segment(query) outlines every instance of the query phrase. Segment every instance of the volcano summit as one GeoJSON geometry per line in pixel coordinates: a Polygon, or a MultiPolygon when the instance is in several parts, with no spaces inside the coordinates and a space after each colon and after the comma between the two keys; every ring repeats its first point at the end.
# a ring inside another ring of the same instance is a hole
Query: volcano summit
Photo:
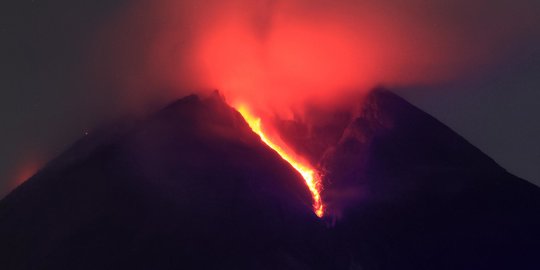
{"type": "Polygon", "coordinates": [[[325,121],[308,126],[301,122],[283,121],[276,123],[283,139],[322,173],[321,199],[325,206],[325,214],[320,219],[313,210],[314,198],[302,175],[257,135],[239,112],[231,107],[218,95],[207,98],[188,96],[173,103],[146,119],[107,128],[81,139],[0,202],[0,267],[4,269],[369,269],[540,269],[540,189],[510,174],[450,129],[389,91],[376,89],[358,103],[363,105],[357,113],[330,112],[325,121]]]}

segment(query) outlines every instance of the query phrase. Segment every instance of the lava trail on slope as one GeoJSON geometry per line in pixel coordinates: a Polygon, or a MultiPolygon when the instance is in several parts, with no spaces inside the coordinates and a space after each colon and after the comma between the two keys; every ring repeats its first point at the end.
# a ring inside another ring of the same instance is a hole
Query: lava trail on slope
{"type": "Polygon", "coordinates": [[[0,266],[5,269],[357,269],[539,269],[537,255],[540,248],[540,189],[510,174],[450,129],[389,91],[378,89],[362,100],[361,110],[354,114],[336,114],[329,123],[312,123],[312,132],[306,132],[302,122],[284,122],[278,125],[282,141],[324,173],[320,197],[324,204],[324,217],[319,219],[314,211],[318,202],[299,171],[267,144],[248,118],[228,105],[217,95],[207,98],[189,96],[175,102],[146,119],[108,128],[83,138],[3,199],[0,204],[0,266]]]}

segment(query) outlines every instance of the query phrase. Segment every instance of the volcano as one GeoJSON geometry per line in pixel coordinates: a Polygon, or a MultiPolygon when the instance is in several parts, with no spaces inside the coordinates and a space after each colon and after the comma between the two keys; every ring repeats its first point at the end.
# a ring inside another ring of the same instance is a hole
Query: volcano
{"type": "Polygon", "coordinates": [[[487,156],[443,124],[387,90],[377,88],[360,101],[361,108],[357,113],[337,112],[326,114],[328,120],[310,125],[293,121],[282,121],[277,124],[284,141],[292,145],[323,173],[322,200],[327,208],[323,217],[314,214],[312,195],[301,174],[255,134],[240,113],[231,107],[217,94],[207,98],[188,96],[173,103],[145,119],[105,128],[81,139],[0,202],[0,265],[2,269],[522,269],[540,269],[540,189],[508,173],[487,156]]]}

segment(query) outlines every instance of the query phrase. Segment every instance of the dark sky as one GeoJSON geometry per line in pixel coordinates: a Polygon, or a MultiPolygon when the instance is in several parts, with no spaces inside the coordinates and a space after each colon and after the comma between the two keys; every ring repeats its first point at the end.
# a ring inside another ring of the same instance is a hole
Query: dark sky
{"type": "MultiPolygon", "coordinates": [[[[74,0],[26,1],[20,0],[2,3],[0,24],[2,61],[0,87],[0,197],[77,139],[96,127],[131,114],[140,113],[188,93],[198,85],[191,70],[191,48],[195,36],[205,31],[207,25],[217,19],[225,7],[218,0],[198,1],[171,1],[74,0]]],[[[399,94],[451,127],[512,173],[540,186],[540,57],[540,4],[537,0],[505,1],[460,0],[456,1],[396,1],[314,1],[294,0],[286,12],[308,18],[331,17],[325,13],[350,18],[356,32],[373,22],[386,21],[382,25],[387,28],[405,24],[413,30],[397,38],[404,44],[392,44],[403,60],[384,67],[393,71],[388,82],[399,94]],[[438,78],[439,70],[447,76],[439,80],[404,80],[402,74],[410,74],[414,70],[413,78],[425,73],[438,78]]],[[[250,17],[249,21],[258,29],[267,28],[271,17],[283,1],[250,1],[238,0],[226,8],[250,17]]]]}

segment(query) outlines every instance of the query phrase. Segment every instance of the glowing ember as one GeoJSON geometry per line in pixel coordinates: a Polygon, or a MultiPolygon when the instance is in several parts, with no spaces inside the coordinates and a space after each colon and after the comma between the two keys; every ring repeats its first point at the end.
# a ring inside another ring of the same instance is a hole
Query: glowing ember
{"type": "Polygon", "coordinates": [[[324,214],[324,206],[320,195],[321,187],[320,177],[316,170],[306,163],[295,157],[291,151],[287,151],[286,147],[278,145],[274,142],[263,132],[261,124],[261,118],[254,116],[245,105],[234,106],[243,117],[254,132],[259,135],[262,141],[275,151],[286,161],[302,175],[312,195],[313,201],[313,208],[315,213],[318,217],[322,217],[324,214]]]}

